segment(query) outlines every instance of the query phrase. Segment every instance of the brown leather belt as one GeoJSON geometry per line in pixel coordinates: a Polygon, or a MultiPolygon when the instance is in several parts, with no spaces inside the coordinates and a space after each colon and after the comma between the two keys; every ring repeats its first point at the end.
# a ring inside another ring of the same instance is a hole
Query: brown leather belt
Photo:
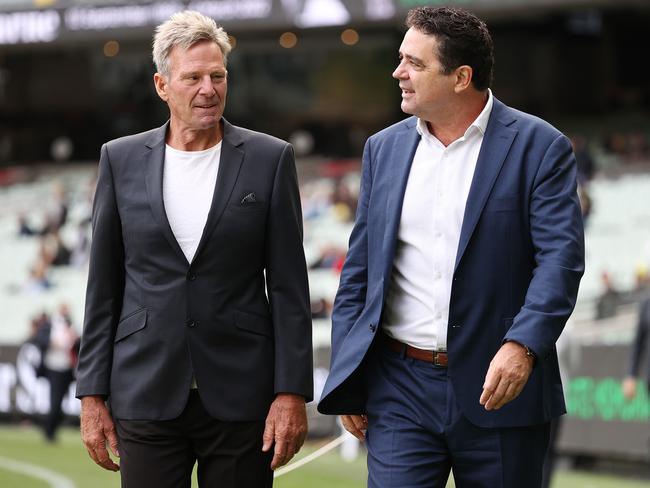
{"type": "Polygon", "coordinates": [[[448,359],[447,352],[421,349],[408,345],[386,335],[383,335],[384,342],[388,348],[395,352],[402,354],[403,353],[408,357],[419,360],[439,366],[447,367],[448,363],[448,359]]]}

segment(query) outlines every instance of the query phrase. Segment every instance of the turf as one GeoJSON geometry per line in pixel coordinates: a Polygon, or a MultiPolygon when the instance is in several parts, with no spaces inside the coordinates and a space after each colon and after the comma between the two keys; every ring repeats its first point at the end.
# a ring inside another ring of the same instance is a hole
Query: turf
{"type": "MultiPolygon", "coordinates": [[[[45,444],[39,431],[30,426],[0,426],[0,458],[11,459],[43,467],[66,477],[73,481],[77,488],[116,488],[120,486],[118,474],[107,472],[94,465],[83,448],[77,431],[71,428],[61,429],[57,444],[45,444]]],[[[365,457],[361,456],[353,462],[343,462],[336,451],[332,451],[317,460],[276,479],[274,486],[280,488],[365,488],[366,473],[365,457]]],[[[636,480],[583,472],[569,471],[561,471],[555,477],[553,488],[648,488],[648,481],[636,480]]],[[[0,488],[48,488],[48,484],[41,480],[0,468],[0,488]]],[[[301,452],[299,457],[304,456],[318,447],[323,443],[311,443],[301,452]]],[[[449,487],[454,486],[451,481],[449,487]]]]}

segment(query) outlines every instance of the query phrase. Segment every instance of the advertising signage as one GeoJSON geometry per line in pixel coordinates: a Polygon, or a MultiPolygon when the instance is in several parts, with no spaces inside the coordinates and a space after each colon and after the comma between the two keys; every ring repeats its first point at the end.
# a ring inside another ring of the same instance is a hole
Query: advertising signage
{"type": "Polygon", "coordinates": [[[116,30],[140,29],[149,31],[175,12],[187,9],[199,11],[213,18],[229,29],[266,28],[285,28],[292,27],[303,28],[341,26],[354,22],[382,21],[393,19],[397,13],[394,0],[184,0],[168,0],[147,3],[67,2],[52,2],[49,7],[38,9],[10,11],[0,11],[0,45],[39,43],[48,43],[78,37],[80,33],[105,33],[116,30]]]}
{"type": "Polygon", "coordinates": [[[215,19],[229,30],[248,29],[303,28],[341,26],[357,23],[390,22],[400,24],[409,8],[424,5],[455,5],[483,12],[495,11],[520,10],[538,7],[557,7],[586,6],[591,3],[587,0],[348,0],[161,0],[153,2],[131,2],[116,0],[105,1],[99,0],[15,0],[0,3],[0,45],[47,43],[59,41],[86,39],[94,35],[118,35],[129,29],[144,37],[151,35],[152,28],[166,19],[174,12],[189,9],[199,11],[215,19]]]}

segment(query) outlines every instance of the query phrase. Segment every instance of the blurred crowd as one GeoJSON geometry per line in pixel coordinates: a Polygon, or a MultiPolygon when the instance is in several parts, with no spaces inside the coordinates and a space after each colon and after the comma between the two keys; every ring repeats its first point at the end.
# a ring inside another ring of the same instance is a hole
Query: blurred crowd
{"type": "Polygon", "coordinates": [[[54,442],[56,438],[56,432],[63,419],[61,405],[64,397],[74,379],[74,372],[77,362],[79,347],[79,336],[74,326],[69,306],[65,303],[61,303],[56,311],[51,315],[44,311],[36,315],[31,322],[30,337],[26,340],[34,345],[40,350],[40,361],[36,368],[36,375],[47,379],[50,385],[50,408],[42,422],[43,433],[47,442],[54,442]]]}
{"type": "Polygon", "coordinates": [[[69,217],[71,202],[62,183],[56,181],[52,186],[50,200],[43,203],[41,216],[32,211],[30,216],[25,212],[19,213],[17,224],[18,234],[21,239],[38,239],[38,250],[29,268],[29,273],[20,287],[21,291],[28,294],[38,294],[51,288],[55,285],[51,277],[51,268],[56,267],[72,267],[83,268],[87,262],[90,245],[90,212],[92,195],[90,191],[77,206],[83,216],[76,222],[70,222],[69,217]],[[72,227],[72,237],[65,240],[62,236],[65,226],[72,227]]]}

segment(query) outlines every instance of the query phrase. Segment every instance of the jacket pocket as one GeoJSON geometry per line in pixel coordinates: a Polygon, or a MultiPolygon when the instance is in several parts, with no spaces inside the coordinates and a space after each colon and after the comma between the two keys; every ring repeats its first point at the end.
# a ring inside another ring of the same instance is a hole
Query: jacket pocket
{"type": "Polygon", "coordinates": [[[147,310],[143,308],[127,316],[118,323],[117,329],[114,341],[116,343],[122,340],[128,336],[136,332],[145,328],[147,320],[147,310]]]}
{"type": "Polygon", "coordinates": [[[271,338],[273,337],[273,333],[271,321],[268,317],[241,311],[235,311],[235,326],[242,330],[271,338]]]}

